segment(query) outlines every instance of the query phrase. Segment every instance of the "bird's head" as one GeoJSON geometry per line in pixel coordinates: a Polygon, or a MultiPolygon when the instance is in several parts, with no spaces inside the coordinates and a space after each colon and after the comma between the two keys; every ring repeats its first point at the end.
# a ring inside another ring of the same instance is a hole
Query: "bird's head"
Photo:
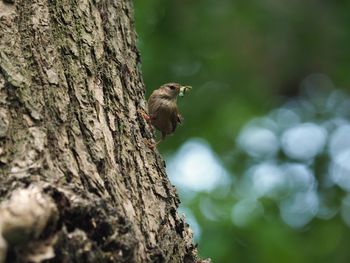
{"type": "Polygon", "coordinates": [[[177,83],[168,83],[161,86],[161,89],[167,96],[168,97],[173,100],[177,100],[176,99],[178,95],[183,96],[184,93],[192,87],[188,86],[183,86],[177,83]]]}

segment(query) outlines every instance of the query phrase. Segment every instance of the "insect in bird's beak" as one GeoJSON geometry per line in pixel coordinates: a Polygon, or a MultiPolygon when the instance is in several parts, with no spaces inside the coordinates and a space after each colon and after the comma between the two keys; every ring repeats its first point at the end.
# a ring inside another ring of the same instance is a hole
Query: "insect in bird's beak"
{"type": "Polygon", "coordinates": [[[180,90],[179,96],[182,97],[186,94],[185,93],[192,89],[192,87],[190,86],[182,86],[181,85],[180,90]]]}

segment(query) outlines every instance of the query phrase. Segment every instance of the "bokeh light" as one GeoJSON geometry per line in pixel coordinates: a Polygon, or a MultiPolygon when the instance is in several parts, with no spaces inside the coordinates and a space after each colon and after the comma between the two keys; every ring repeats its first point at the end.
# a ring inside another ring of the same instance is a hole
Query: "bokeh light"
{"type": "Polygon", "coordinates": [[[282,147],[286,155],[293,159],[302,160],[308,160],[315,157],[317,154],[321,152],[325,144],[327,135],[325,129],[315,124],[311,123],[305,123],[303,124],[297,125],[286,130],[283,134],[281,139],[282,143],[282,147]]]}
{"type": "Polygon", "coordinates": [[[238,140],[240,145],[250,156],[263,158],[275,155],[278,150],[279,146],[278,138],[273,131],[267,128],[261,127],[255,127],[247,126],[242,132],[238,140]]]}
{"type": "Polygon", "coordinates": [[[169,158],[167,171],[171,181],[181,189],[195,191],[210,191],[216,188],[220,185],[224,185],[229,183],[231,179],[228,173],[220,162],[218,158],[211,149],[209,145],[202,140],[195,139],[191,139],[182,146],[175,155],[169,158]]]}
{"type": "Polygon", "coordinates": [[[289,197],[281,202],[280,207],[281,216],[286,223],[292,227],[297,228],[302,227],[313,219],[313,217],[317,214],[319,202],[318,201],[317,195],[315,191],[308,191],[306,192],[298,192],[289,197]]]}

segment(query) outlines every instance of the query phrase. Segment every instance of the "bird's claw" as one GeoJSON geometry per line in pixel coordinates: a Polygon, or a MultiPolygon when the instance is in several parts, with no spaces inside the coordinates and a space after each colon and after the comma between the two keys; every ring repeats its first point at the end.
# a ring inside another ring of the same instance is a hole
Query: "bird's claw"
{"type": "Polygon", "coordinates": [[[153,143],[148,139],[144,139],[144,142],[147,147],[152,150],[154,150],[157,144],[153,143]]]}
{"type": "Polygon", "coordinates": [[[150,116],[143,110],[139,109],[136,111],[147,121],[145,122],[150,122],[150,118],[151,120],[150,116]]]}

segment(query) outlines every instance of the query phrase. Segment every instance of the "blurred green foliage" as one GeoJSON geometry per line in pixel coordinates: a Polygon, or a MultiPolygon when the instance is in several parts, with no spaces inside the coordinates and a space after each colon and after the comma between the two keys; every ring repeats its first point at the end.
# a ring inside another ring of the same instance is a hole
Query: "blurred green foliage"
{"type": "MultiPolygon", "coordinates": [[[[179,99],[179,106],[185,120],[174,135],[160,145],[161,152],[170,157],[189,139],[196,137],[206,140],[218,157],[219,161],[233,178],[227,190],[220,189],[191,193],[178,187],[184,206],[190,209],[200,228],[198,239],[200,252],[203,257],[210,257],[216,262],[272,263],[277,262],[297,263],[328,262],[345,263],[350,261],[350,253],[346,245],[350,243],[350,232],[338,213],[329,219],[315,218],[300,228],[292,228],[281,219],[280,203],[265,197],[260,198],[259,215],[251,217],[245,225],[238,225],[233,222],[231,214],[233,208],[240,200],[236,192],[240,186],[239,181],[250,168],[260,162],[236,145],[237,137],[246,123],[257,116],[270,117],[270,110],[299,97],[305,98],[303,91],[304,80],[312,74],[320,72],[328,76],[340,88],[346,92],[350,86],[349,68],[350,64],[350,1],[340,0],[255,0],[251,1],[239,0],[177,0],[135,0],[136,27],[139,37],[139,48],[141,52],[143,74],[147,89],[147,96],[154,89],[167,82],[177,82],[195,87],[183,99],[179,99]],[[208,203],[218,216],[212,218],[204,213],[203,205],[208,203]]],[[[318,194],[322,192],[320,177],[327,172],[329,162],[327,154],[323,153],[313,161],[305,164],[314,174],[319,183],[316,188],[318,194]]],[[[320,79],[312,89],[311,97],[328,96],[331,88],[320,79]],[[322,94],[325,84],[328,91],[322,94]]],[[[315,114],[306,109],[299,112],[300,123],[309,122],[320,124],[319,114],[315,114]]],[[[334,185],[327,194],[329,200],[337,199],[338,211],[346,192],[334,185]]],[[[282,150],[269,158],[278,162],[286,161],[295,162],[293,158],[281,155],[282,150]]],[[[322,121],[339,118],[335,113],[328,112],[322,121]]],[[[284,130],[277,132],[278,139],[284,130]]],[[[350,120],[345,114],[342,119],[350,120]]]]}

